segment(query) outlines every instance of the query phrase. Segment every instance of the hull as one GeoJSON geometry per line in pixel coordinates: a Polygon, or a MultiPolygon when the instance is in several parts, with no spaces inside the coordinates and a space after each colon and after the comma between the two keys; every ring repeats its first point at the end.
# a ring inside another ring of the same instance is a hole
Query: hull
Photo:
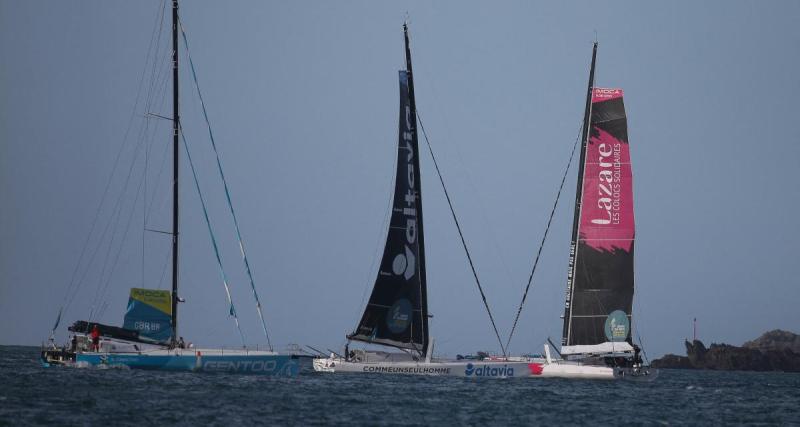
{"type": "Polygon", "coordinates": [[[341,372],[356,373],[438,376],[508,378],[519,376],[527,376],[528,364],[524,362],[476,361],[463,361],[399,362],[362,362],[346,361],[340,358],[316,358],[314,362],[314,369],[318,372],[336,373],[341,372]]]}
{"type": "MultiPolygon", "coordinates": [[[[559,361],[558,362],[546,363],[541,366],[542,373],[538,376],[545,377],[556,378],[579,379],[610,380],[619,378],[619,372],[613,368],[602,366],[585,365],[578,363],[563,362],[559,361]]],[[[531,375],[533,378],[537,375],[531,375]]]]}
{"type": "Polygon", "coordinates": [[[43,355],[45,364],[56,364],[73,365],[79,367],[121,367],[133,369],[164,371],[211,372],[264,375],[271,376],[295,376],[303,372],[311,372],[312,357],[302,355],[280,354],[272,352],[239,350],[199,349],[185,350],[177,349],[175,350],[159,350],[137,353],[120,352],[116,353],[104,352],[80,352],[61,358],[66,363],[59,363],[55,360],[49,360],[43,355]]]}
{"type": "Polygon", "coordinates": [[[534,359],[526,361],[504,361],[500,360],[482,361],[465,361],[397,362],[366,362],[346,361],[342,358],[316,358],[313,363],[315,371],[329,373],[357,373],[403,375],[443,376],[474,378],[560,378],[587,379],[614,379],[619,377],[613,368],[598,366],[591,366],[568,362],[554,362],[548,363],[544,360],[534,359]]]}

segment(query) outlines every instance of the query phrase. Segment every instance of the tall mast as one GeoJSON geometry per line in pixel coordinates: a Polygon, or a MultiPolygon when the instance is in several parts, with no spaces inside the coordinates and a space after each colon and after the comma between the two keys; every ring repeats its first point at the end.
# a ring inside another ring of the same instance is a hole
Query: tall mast
{"type": "MultiPolygon", "coordinates": [[[[420,296],[422,328],[422,332],[425,339],[421,353],[426,354],[429,343],[428,320],[427,292],[426,275],[425,252],[423,224],[423,214],[419,160],[417,160],[417,166],[414,171],[414,180],[417,184],[417,197],[416,204],[418,220],[417,226],[418,230],[418,240],[419,270],[421,287],[420,296]]],[[[418,148],[417,114],[415,100],[411,54],[407,22],[403,24],[404,33],[406,64],[408,80],[409,94],[409,101],[411,110],[412,122],[412,137],[414,146],[418,148]]],[[[416,158],[419,159],[419,151],[416,158]]]]}
{"type": "Polygon", "coordinates": [[[178,183],[179,177],[179,136],[180,128],[179,105],[178,96],[179,98],[178,47],[178,0],[172,0],[172,11],[173,77],[173,214],[172,247],[172,341],[174,344],[177,340],[177,324],[178,282],[178,248],[179,212],[179,187],[178,183]]]}
{"type": "Polygon", "coordinates": [[[593,90],[597,48],[598,44],[594,42],[587,93],[584,118],[582,132],[582,136],[579,165],[578,166],[578,178],[576,188],[576,199],[572,232],[570,250],[570,256],[568,270],[568,278],[562,338],[562,345],[567,345],[568,343],[571,326],[571,307],[574,291],[575,271],[577,258],[579,231],[584,178],[585,160],[590,128],[592,101],[592,94],[593,90]]]}

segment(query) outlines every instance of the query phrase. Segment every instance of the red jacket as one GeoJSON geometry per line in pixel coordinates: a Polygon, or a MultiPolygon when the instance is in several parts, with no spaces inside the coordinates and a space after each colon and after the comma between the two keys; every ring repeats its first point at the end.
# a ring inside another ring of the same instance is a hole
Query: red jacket
{"type": "Polygon", "coordinates": [[[91,337],[94,341],[94,339],[98,339],[100,337],[100,333],[98,328],[95,326],[92,331],[91,333],[91,337]]]}

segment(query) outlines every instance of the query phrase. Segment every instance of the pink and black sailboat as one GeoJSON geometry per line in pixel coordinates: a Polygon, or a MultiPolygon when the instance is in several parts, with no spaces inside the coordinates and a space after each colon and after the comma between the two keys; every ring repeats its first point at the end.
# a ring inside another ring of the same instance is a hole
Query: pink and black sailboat
{"type": "Polygon", "coordinates": [[[597,46],[595,42],[581,146],[576,199],[570,251],[561,354],[570,359],[600,356],[615,365],[622,363],[623,358],[637,363],[638,353],[633,343],[631,331],[634,287],[634,241],[635,236],[632,177],[627,124],[622,89],[594,87],[594,71],[597,46]]]}
{"type": "Polygon", "coordinates": [[[634,289],[634,247],[635,235],[632,176],[629,143],[622,88],[597,88],[594,81],[597,49],[596,41],[593,49],[582,130],[569,260],[560,358],[550,357],[551,346],[545,345],[546,363],[541,367],[544,375],[580,378],[654,377],[657,372],[645,365],[640,355],[640,347],[634,344],[632,336],[632,313],[634,289]]]}
{"type": "Polygon", "coordinates": [[[597,46],[595,42],[593,50],[582,135],[568,270],[563,330],[560,353],[565,359],[590,364],[603,365],[615,370],[615,376],[634,375],[650,375],[649,369],[643,365],[639,347],[634,344],[632,334],[632,314],[634,290],[634,252],[635,234],[632,175],[627,123],[622,89],[595,87],[594,80],[597,46]]]}

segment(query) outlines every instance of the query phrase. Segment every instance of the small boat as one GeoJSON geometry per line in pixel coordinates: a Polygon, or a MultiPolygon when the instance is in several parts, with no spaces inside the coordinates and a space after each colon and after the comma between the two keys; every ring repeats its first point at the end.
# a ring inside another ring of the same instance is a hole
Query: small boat
{"type": "MultiPolygon", "coordinates": [[[[43,365],[98,366],[170,371],[223,372],[292,376],[302,371],[311,371],[312,356],[295,347],[284,353],[274,352],[271,346],[257,293],[220,163],[217,157],[218,165],[236,230],[240,248],[268,345],[268,350],[250,349],[246,348],[242,334],[242,349],[195,348],[178,336],[178,305],[183,301],[178,295],[179,189],[179,158],[182,130],[180,122],[178,88],[179,29],[178,0],[172,0],[172,42],[173,116],[169,118],[156,116],[171,121],[173,126],[172,232],[158,232],[172,235],[172,290],[164,290],[137,288],[131,289],[123,327],[116,327],[102,324],[95,321],[78,321],[68,328],[72,335],[69,345],[59,347],[54,344],[54,334],[60,323],[64,305],[60,309],[47,347],[42,349],[41,358],[43,365]]],[[[230,315],[238,321],[205,205],[201,193],[200,197],[230,306],[230,315]]],[[[199,185],[195,175],[195,184],[199,192],[199,185]]]]}
{"type": "Polygon", "coordinates": [[[406,70],[399,71],[400,103],[398,151],[393,205],[383,255],[369,301],[355,330],[347,336],[348,343],[343,355],[332,354],[314,359],[314,369],[319,372],[335,373],[344,372],[356,373],[505,378],[529,375],[538,369],[535,361],[525,360],[492,359],[487,357],[468,359],[444,360],[433,357],[434,344],[429,334],[425,250],[417,119],[408,28],[404,23],[406,70]],[[402,352],[369,351],[362,349],[348,349],[351,341],[397,348],[402,352]]]}

